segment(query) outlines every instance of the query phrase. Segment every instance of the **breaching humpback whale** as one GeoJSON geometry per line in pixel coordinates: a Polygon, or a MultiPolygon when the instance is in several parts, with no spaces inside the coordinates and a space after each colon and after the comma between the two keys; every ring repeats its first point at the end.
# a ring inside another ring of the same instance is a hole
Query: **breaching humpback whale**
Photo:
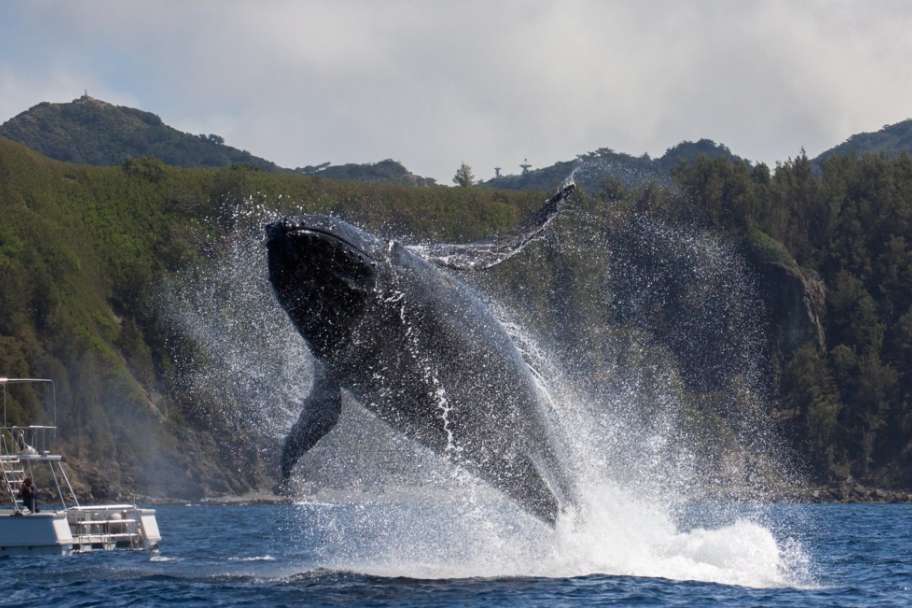
{"type": "Polygon", "coordinates": [[[553,525],[562,505],[572,500],[572,485],[547,419],[547,405],[518,349],[482,300],[450,273],[438,267],[482,270],[508,258],[543,231],[575,188],[571,184],[563,187],[513,240],[466,245],[437,245],[413,250],[394,240],[383,240],[335,217],[306,215],[274,222],[267,227],[269,277],[278,299],[316,358],[314,384],[285,443],[282,456],[282,477],[287,480],[296,461],[337,423],[341,407],[341,390],[348,390],[362,405],[387,424],[482,479],[540,519],[553,525]]]}

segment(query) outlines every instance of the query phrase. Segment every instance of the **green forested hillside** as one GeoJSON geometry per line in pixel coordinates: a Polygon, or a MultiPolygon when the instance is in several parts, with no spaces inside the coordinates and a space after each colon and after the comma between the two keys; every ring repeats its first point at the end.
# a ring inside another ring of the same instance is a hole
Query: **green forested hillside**
{"type": "MultiPolygon", "coordinates": [[[[651,204],[671,219],[710,226],[740,240],[753,255],[777,259],[779,266],[804,275],[808,288],[800,305],[819,308],[819,329],[787,348],[773,343],[770,371],[785,430],[813,463],[817,477],[828,481],[849,479],[912,486],[912,247],[912,160],[907,154],[892,158],[871,155],[831,157],[818,173],[803,155],[771,171],[762,165],[703,159],[678,171],[676,176],[684,194],[651,204]]],[[[782,330],[786,315],[770,317],[771,331],[782,330]]],[[[776,290],[775,283],[766,285],[767,290],[776,290]]]]}
{"type": "MultiPolygon", "coordinates": [[[[713,336],[745,313],[711,298],[702,300],[689,282],[705,279],[697,267],[665,268],[671,286],[645,281],[633,271],[596,281],[591,274],[606,256],[621,256],[623,263],[647,272],[651,262],[668,264],[660,249],[688,241],[691,228],[704,226],[740,250],[757,285],[766,312],[764,374],[770,412],[821,483],[852,480],[889,487],[912,486],[912,373],[912,160],[902,157],[833,158],[818,173],[804,156],[773,170],[736,160],[699,158],[675,170],[676,188],[613,188],[610,202],[590,192],[580,210],[563,217],[558,246],[504,266],[497,276],[520,307],[557,309],[562,323],[554,326],[584,357],[595,360],[602,345],[648,329],[682,370],[695,408],[694,428],[713,434],[723,427],[719,413],[732,405],[719,395],[726,376],[740,364],[713,336]],[[638,319],[621,303],[588,297],[616,288],[639,307],[638,319]],[[638,229],[638,217],[681,229],[652,242],[653,229],[638,229]],[[585,224],[594,218],[608,226],[598,238],[618,239],[596,247],[585,224]],[[587,302],[609,303],[605,311],[586,311],[587,302]],[[610,228],[622,220],[635,228],[632,234],[610,228]]],[[[335,181],[317,177],[244,169],[178,169],[150,159],[133,159],[115,167],[94,167],[52,161],[18,144],[0,138],[0,374],[50,376],[58,380],[61,426],[81,482],[96,494],[135,488],[142,493],[186,496],[270,486],[273,466],[261,443],[241,440],[255,431],[210,413],[210,404],[189,401],[179,387],[180,369],[174,369],[174,349],[194,346],[162,320],[155,299],[163,280],[178,270],[216,261],[219,244],[231,235],[241,211],[263,205],[277,209],[335,212],[370,228],[415,239],[466,240],[506,232],[542,201],[544,193],[474,188],[416,187],[335,181]],[[100,455],[123,459],[123,467],[102,470],[88,463],[100,455]]],[[[32,393],[13,393],[12,420],[40,415],[40,403],[32,393]]],[[[598,382],[618,382],[603,367],[598,382]]]]}
{"type": "MultiPolygon", "coordinates": [[[[618,217],[639,216],[680,228],[680,241],[691,239],[689,229],[702,227],[732,243],[747,263],[762,302],[764,351],[761,384],[768,388],[767,406],[781,431],[809,468],[809,476],[817,482],[833,484],[858,483],[884,487],[912,488],[912,158],[905,154],[895,155],[837,155],[817,166],[803,155],[773,169],[724,155],[695,155],[674,167],[672,189],[648,183],[624,189],[617,184],[594,195],[611,197],[611,203],[597,203],[618,217]]],[[[717,371],[737,376],[737,367],[711,360],[716,350],[721,358],[737,355],[712,340],[728,331],[750,331],[732,310],[719,307],[720,293],[711,293],[695,304],[675,282],[684,280],[669,275],[666,245],[659,239],[641,245],[627,261],[629,278],[614,281],[609,287],[636,293],[636,307],[649,309],[648,318],[626,321],[640,328],[646,326],[674,353],[691,391],[691,401],[702,402],[704,424],[711,420],[714,396],[701,385],[717,371]]],[[[612,257],[624,256],[626,233],[608,230],[606,247],[612,257]]],[[[563,289],[581,289],[570,280],[563,289]]],[[[590,267],[590,280],[598,280],[590,267]]]]}

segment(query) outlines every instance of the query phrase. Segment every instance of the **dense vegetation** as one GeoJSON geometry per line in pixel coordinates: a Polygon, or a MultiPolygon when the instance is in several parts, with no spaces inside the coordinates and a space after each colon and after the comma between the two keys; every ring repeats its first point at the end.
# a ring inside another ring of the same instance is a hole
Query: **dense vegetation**
{"type": "Polygon", "coordinates": [[[418,176],[412,173],[400,163],[390,158],[376,163],[366,163],[362,164],[350,163],[339,165],[332,165],[328,162],[312,166],[298,167],[295,171],[304,175],[314,175],[330,179],[369,182],[384,182],[420,186],[430,186],[435,184],[435,179],[418,176]]]}
{"type": "MultiPolygon", "coordinates": [[[[803,154],[771,171],[765,166],[720,159],[703,159],[679,169],[676,175],[682,194],[668,197],[652,190],[638,194],[643,204],[672,221],[702,224],[727,233],[749,250],[777,258],[779,264],[825,285],[825,307],[821,312],[821,336],[805,336],[803,344],[771,344],[770,373],[786,429],[812,462],[818,478],[829,481],[848,479],[912,486],[912,242],[912,160],[907,156],[834,157],[824,162],[819,172],[803,154]]],[[[787,321],[786,317],[771,318],[772,328],[787,321]]]]}

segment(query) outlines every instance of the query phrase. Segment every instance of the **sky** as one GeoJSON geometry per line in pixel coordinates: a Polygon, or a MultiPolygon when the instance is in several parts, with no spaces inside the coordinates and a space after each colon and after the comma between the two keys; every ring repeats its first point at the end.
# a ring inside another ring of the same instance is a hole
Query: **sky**
{"type": "Polygon", "coordinates": [[[380,0],[368,2],[102,1],[7,0],[0,2],[0,123],[42,101],[66,102],[83,94],[150,111],[180,130],[220,134],[229,144],[286,166],[398,159],[414,172],[448,184],[461,161],[469,164],[480,178],[492,177],[495,165],[515,173],[525,157],[536,168],[604,147],[631,154],[659,156],[677,142],[706,137],[725,144],[741,156],[771,164],[797,155],[803,147],[811,157],[860,131],[872,131],[912,116],[912,2],[816,2],[506,1],[380,0]]]}

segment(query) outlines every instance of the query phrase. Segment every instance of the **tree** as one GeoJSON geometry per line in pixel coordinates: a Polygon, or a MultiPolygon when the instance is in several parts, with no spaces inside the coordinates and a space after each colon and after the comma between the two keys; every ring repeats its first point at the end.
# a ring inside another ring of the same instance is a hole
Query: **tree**
{"type": "Polygon", "coordinates": [[[468,187],[473,185],[475,180],[474,175],[470,166],[463,162],[457,170],[453,178],[454,183],[462,187],[468,187]]]}

